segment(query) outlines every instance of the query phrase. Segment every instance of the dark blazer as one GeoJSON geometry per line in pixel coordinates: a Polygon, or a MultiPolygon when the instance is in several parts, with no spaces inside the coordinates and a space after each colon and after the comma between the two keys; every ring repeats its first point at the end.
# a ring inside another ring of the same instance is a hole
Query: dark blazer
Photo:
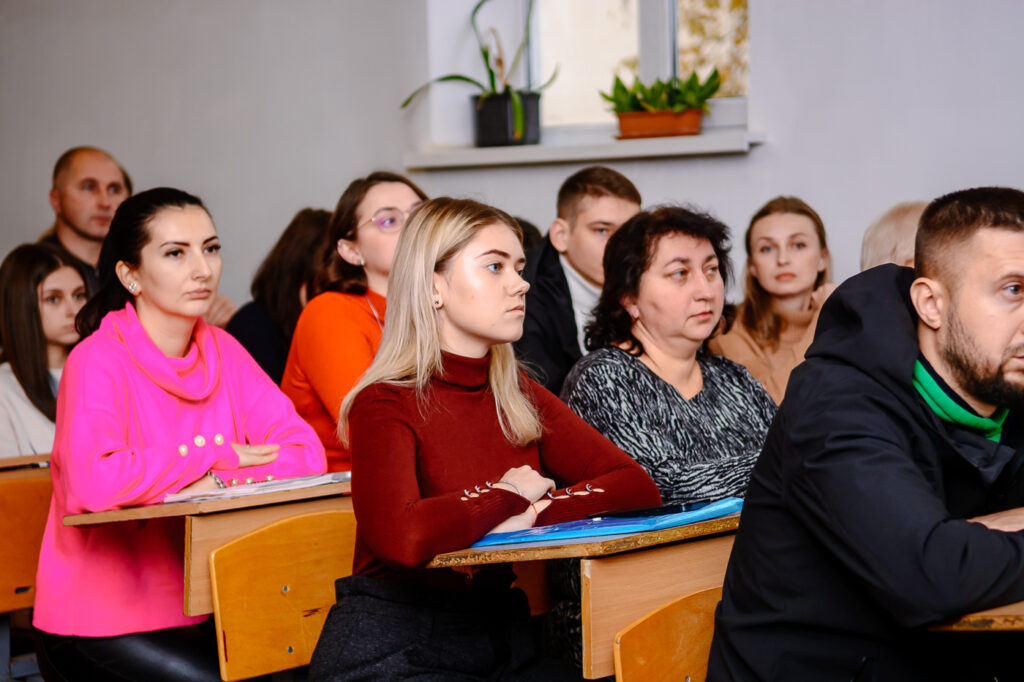
{"type": "Polygon", "coordinates": [[[969,612],[1024,599],[1024,534],[994,531],[963,519],[1024,504],[1022,433],[1019,413],[1006,418],[1001,444],[987,440],[979,433],[936,417],[912,385],[913,368],[919,356],[916,331],[917,318],[909,298],[912,270],[884,265],[849,279],[826,301],[806,361],[795,369],[752,476],[717,615],[707,680],[975,680],[957,666],[994,663],[963,652],[964,640],[927,632],[923,626],[969,612]]]}
{"type": "Polygon", "coordinates": [[[575,362],[582,357],[578,342],[575,320],[568,284],[560,262],[558,253],[548,237],[540,245],[528,252],[524,278],[532,285],[526,296],[526,309],[523,337],[514,345],[517,355],[537,381],[558,396],[565,378],[575,362]]]}
{"type": "Polygon", "coordinates": [[[285,340],[282,332],[263,305],[255,301],[250,301],[239,309],[224,328],[239,341],[274,382],[280,385],[286,363],[290,343],[285,340]]]}

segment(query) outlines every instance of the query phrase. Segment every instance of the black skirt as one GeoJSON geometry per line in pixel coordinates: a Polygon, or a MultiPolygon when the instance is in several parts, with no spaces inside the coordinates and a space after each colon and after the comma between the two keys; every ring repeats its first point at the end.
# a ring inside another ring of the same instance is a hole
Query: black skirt
{"type": "Polygon", "coordinates": [[[421,586],[353,575],[336,582],[338,602],[330,611],[309,667],[311,681],[390,680],[406,679],[459,681],[494,680],[580,680],[580,670],[566,661],[542,656],[525,593],[515,588],[493,589],[456,593],[421,586]]]}

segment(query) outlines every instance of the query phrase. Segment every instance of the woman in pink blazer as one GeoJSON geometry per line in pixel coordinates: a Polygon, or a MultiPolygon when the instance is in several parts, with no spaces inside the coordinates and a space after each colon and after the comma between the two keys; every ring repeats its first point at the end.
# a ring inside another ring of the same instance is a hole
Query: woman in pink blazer
{"type": "Polygon", "coordinates": [[[54,491],[39,561],[34,623],[41,632],[40,659],[46,679],[219,680],[215,639],[205,617],[183,616],[183,522],[175,518],[74,527],[62,525],[64,515],[159,503],[166,495],[324,472],[324,452],[318,438],[276,386],[231,336],[202,320],[216,295],[221,271],[220,243],[211,219],[200,199],[178,190],[160,187],[128,198],[116,211],[100,255],[101,289],[76,318],[82,340],[68,357],[58,395],[56,434],[51,462],[54,491]]]}

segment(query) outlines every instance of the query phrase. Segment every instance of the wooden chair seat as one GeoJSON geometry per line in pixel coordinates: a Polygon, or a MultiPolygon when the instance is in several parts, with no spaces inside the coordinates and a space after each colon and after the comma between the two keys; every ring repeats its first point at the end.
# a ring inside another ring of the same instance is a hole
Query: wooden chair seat
{"type": "MultiPolygon", "coordinates": [[[[36,573],[41,543],[46,524],[52,493],[52,485],[48,468],[0,470],[0,680],[16,678],[29,678],[39,672],[34,652],[11,658],[11,613],[33,607],[36,590],[36,573]]],[[[18,465],[28,464],[27,458],[9,458],[0,464],[6,464],[16,460],[18,465]]]]}
{"type": "Polygon", "coordinates": [[[329,510],[298,515],[273,523],[242,536],[213,551],[210,557],[212,592],[222,680],[229,681],[268,674],[308,664],[330,608],[335,602],[334,580],[351,574],[355,539],[355,518],[352,510],[329,510]]]}
{"type": "Polygon", "coordinates": [[[677,680],[681,682],[705,682],[707,667],[714,626],[714,611],[723,594],[720,586],[695,592],[677,599],[653,611],[619,632],[614,641],[615,674],[617,682],[658,682],[664,680],[677,680]]]}
{"type": "Polygon", "coordinates": [[[41,542],[46,523],[52,492],[52,486],[48,469],[37,469],[20,472],[18,477],[0,479],[0,555],[3,559],[0,563],[0,614],[31,607],[34,603],[36,571],[41,542]]]}

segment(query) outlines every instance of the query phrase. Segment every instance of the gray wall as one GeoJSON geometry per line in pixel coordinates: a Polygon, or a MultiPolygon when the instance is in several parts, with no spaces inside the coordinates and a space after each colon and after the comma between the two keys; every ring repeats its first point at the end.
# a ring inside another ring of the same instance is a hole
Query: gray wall
{"type": "MultiPolygon", "coordinates": [[[[46,198],[53,160],[67,147],[87,142],[108,148],[128,167],[138,188],[170,183],[193,191],[206,200],[225,241],[227,265],[222,289],[241,303],[253,270],[293,213],[307,204],[331,209],[347,181],[376,167],[398,169],[412,133],[430,129],[429,108],[403,113],[396,104],[427,76],[439,47],[429,45],[428,12],[462,11],[435,0],[299,0],[287,3],[268,0],[89,0],[2,0],[0,18],[0,252],[35,236],[53,220],[46,198]]],[[[769,139],[746,156],[612,163],[635,181],[648,203],[686,200],[711,210],[741,234],[750,213],[778,192],[798,194],[815,206],[826,221],[839,280],[856,271],[862,231],[873,218],[898,200],[931,198],[948,190],[979,184],[1024,185],[1019,114],[1024,108],[1024,92],[1018,86],[1023,64],[1015,33],[1024,22],[1024,4],[1008,0],[965,3],[954,0],[823,2],[815,0],[750,0],[750,124],[769,139]]],[[[557,185],[580,164],[421,173],[415,176],[428,192],[476,196],[545,226],[551,221],[557,185]]]]}

